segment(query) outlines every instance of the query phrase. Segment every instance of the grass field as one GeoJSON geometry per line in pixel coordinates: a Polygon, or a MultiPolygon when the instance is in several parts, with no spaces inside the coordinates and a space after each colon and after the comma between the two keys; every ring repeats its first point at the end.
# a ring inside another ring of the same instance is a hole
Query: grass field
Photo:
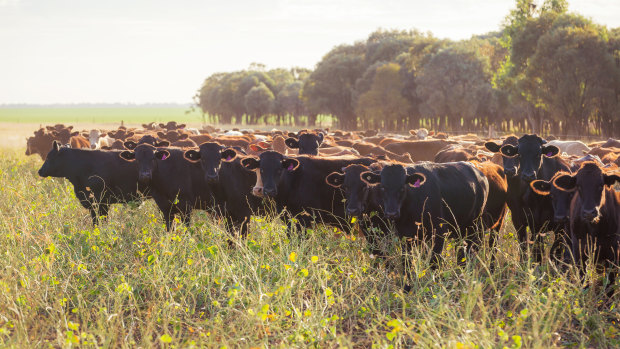
{"type": "Polygon", "coordinates": [[[78,107],[74,108],[64,107],[28,108],[24,107],[22,108],[0,108],[0,122],[23,123],[38,123],[45,124],[66,123],[111,124],[120,124],[121,120],[126,123],[139,124],[153,121],[160,122],[166,122],[172,120],[183,122],[200,123],[202,115],[199,110],[190,111],[190,107],[91,107],[78,107]]]}
{"type": "MultiPolygon", "coordinates": [[[[464,267],[457,267],[452,246],[445,249],[441,266],[435,270],[429,269],[427,248],[417,248],[407,261],[412,292],[404,293],[400,249],[391,247],[386,261],[370,257],[364,238],[356,234],[348,235],[320,225],[303,237],[288,238],[278,217],[254,217],[247,240],[233,239],[233,246],[229,248],[222,222],[202,211],[195,214],[190,228],[181,227],[169,234],[163,229],[161,217],[154,204],[114,206],[106,223],[93,229],[87,211],[76,201],[71,184],[63,179],[40,179],[36,172],[42,163],[39,158],[23,156],[23,150],[4,149],[0,162],[0,347],[192,347],[369,347],[384,348],[413,347],[479,348],[618,347],[620,343],[618,297],[606,299],[599,275],[589,272],[586,281],[593,286],[585,290],[573,267],[559,270],[547,262],[540,265],[520,261],[511,227],[501,231],[495,269],[490,267],[490,252],[487,248],[469,259],[464,267]]],[[[397,246],[391,238],[385,238],[385,246],[397,246]]]]}

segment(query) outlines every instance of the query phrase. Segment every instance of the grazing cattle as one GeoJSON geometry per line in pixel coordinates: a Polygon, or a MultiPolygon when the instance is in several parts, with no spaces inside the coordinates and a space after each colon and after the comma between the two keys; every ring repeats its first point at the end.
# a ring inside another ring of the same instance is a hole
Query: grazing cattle
{"type": "Polygon", "coordinates": [[[416,161],[433,161],[437,153],[442,149],[451,144],[456,142],[441,140],[425,140],[423,141],[399,141],[383,146],[387,150],[399,154],[409,153],[412,158],[416,161]]]}
{"type": "Polygon", "coordinates": [[[323,141],[324,137],[323,133],[313,134],[315,133],[303,133],[296,138],[290,137],[285,142],[288,147],[294,149],[298,149],[298,153],[301,155],[318,155],[320,146],[323,141]]]}
{"type": "Polygon", "coordinates": [[[55,139],[53,135],[42,128],[34,132],[34,136],[27,138],[27,148],[25,154],[27,156],[35,154],[39,154],[41,158],[45,161],[48,154],[52,148],[52,144],[55,139]]]}
{"type": "Polygon", "coordinates": [[[420,140],[424,140],[428,137],[429,133],[429,131],[425,128],[421,128],[417,130],[410,130],[409,133],[413,136],[420,140]]]}
{"type": "Polygon", "coordinates": [[[184,158],[184,150],[176,148],[156,148],[149,144],[141,144],[136,146],[134,150],[126,150],[120,153],[120,157],[138,168],[137,181],[147,188],[163,215],[167,231],[171,229],[175,214],[179,216],[187,226],[190,222],[192,209],[200,209],[205,210],[215,206],[215,201],[211,189],[204,180],[204,176],[200,164],[188,162],[184,158]]]}
{"type": "Polygon", "coordinates": [[[559,235],[555,240],[550,252],[557,259],[562,255],[565,262],[571,261],[568,249],[561,254],[562,246],[571,247],[569,231],[570,207],[574,195],[574,191],[567,191],[559,189],[553,184],[559,176],[570,175],[570,172],[560,171],[553,176],[549,181],[543,180],[536,180],[531,182],[530,185],[533,191],[540,196],[549,196],[553,209],[553,222],[562,227],[557,233],[559,235]]]}
{"type": "Polygon", "coordinates": [[[341,190],[346,200],[345,212],[347,216],[356,217],[359,219],[362,232],[365,237],[373,255],[381,255],[381,251],[376,244],[376,239],[377,235],[372,228],[378,228],[384,234],[388,232],[389,228],[386,221],[379,215],[370,213],[374,212],[380,212],[380,190],[378,186],[370,186],[361,179],[361,174],[368,171],[380,171],[383,165],[380,163],[371,164],[372,169],[364,165],[354,164],[341,169],[342,172],[333,172],[325,178],[326,183],[341,190]]]}
{"type": "Polygon", "coordinates": [[[135,133],[132,131],[127,131],[125,128],[119,127],[119,129],[115,131],[111,131],[107,133],[107,136],[116,140],[124,141],[128,138],[133,137],[135,133]]]}
{"type": "Polygon", "coordinates": [[[496,233],[502,228],[505,217],[508,211],[507,200],[508,202],[508,183],[502,167],[489,161],[480,162],[477,157],[469,161],[471,161],[477,169],[481,171],[487,179],[489,184],[489,192],[482,218],[483,225],[485,229],[489,229],[493,231],[490,236],[490,246],[493,247],[496,233]]]}
{"type": "Polygon", "coordinates": [[[442,150],[441,150],[435,155],[434,162],[438,163],[442,163],[462,161],[466,161],[473,156],[473,152],[466,149],[460,146],[451,146],[442,150]]]}
{"type": "MultiPolygon", "coordinates": [[[[259,186],[258,179],[262,181],[262,195],[274,199],[276,206],[276,212],[282,212],[285,208],[298,219],[299,225],[305,227],[310,225],[314,215],[320,221],[330,224],[340,224],[343,217],[345,216],[342,193],[324,182],[327,175],[351,164],[360,164],[369,165],[375,161],[368,158],[356,158],[352,157],[330,158],[303,156],[292,158],[274,151],[264,151],[258,158],[248,157],[241,159],[241,163],[246,169],[260,172],[255,187],[259,186]],[[299,215],[306,210],[312,215],[299,215]]],[[[255,188],[253,192],[259,192],[255,188]]]]}
{"type": "Polygon", "coordinates": [[[612,139],[614,138],[609,138],[606,142],[601,145],[601,148],[620,148],[620,140],[612,139]]]}
{"type": "Polygon", "coordinates": [[[93,224],[98,224],[100,216],[107,216],[109,205],[117,203],[124,203],[140,199],[142,195],[138,193],[138,167],[133,163],[127,162],[120,158],[118,151],[105,151],[86,149],[74,149],[60,146],[59,142],[53,141],[52,148],[38,173],[42,177],[58,177],[68,179],[74,187],[74,193],[82,205],[90,211],[93,224]]]}
{"type": "Polygon", "coordinates": [[[198,150],[187,150],[184,155],[186,160],[196,163],[200,163],[204,174],[204,181],[210,185],[217,201],[223,212],[224,216],[230,219],[235,228],[240,230],[241,236],[247,236],[247,225],[253,212],[258,211],[260,199],[251,194],[251,189],[257,180],[255,172],[245,170],[237,156],[237,151],[214,142],[208,142],[200,145],[198,150]]]}
{"type": "Polygon", "coordinates": [[[391,160],[395,160],[399,162],[410,163],[414,163],[409,153],[405,153],[401,155],[386,150],[382,147],[372,143],[362,142],[357,142],[352,145],[352,148],[358,151],[360,155],[365,156],[385,156],[391,160]]]}
{"type": "Polygon", "coordinates": [[[69,142],[71,148],[86,148],[90,149],[92,147],[91,146],[88,140],[82,136],[80,135],[76,135],[78,136],[74,136],[70,137],[69,142]]]}
{"type": "MultiPolygon", "coordinates": [[[[486,203],[489,189],[488,181],[483,174],[470,163],[466,162],[439,164],[424,162],[406,168],[401,164],[390,164],[383,167],[380,174],[369,171],[361,173],[361,178],[370,185],[378,185],[380,189],[380,205],[386,218],[393,221],[400,236],[433,242],[433,259],[437,259],[443,248],[444,239],[450,229],[464,237],[469,247],[477,246],[480,239],[480,234],[474,234],[476,223],[481,216],[486,203]]],[[[462,261],[463,250],[459,249],[459,261],[462,261]]]]}
{"type": "Polygon", "coordinates": [[[155,137],[151,135],[143,135],[137,142],[131,141],[125,141],[123,144],[124,148],[129,150],[133,150],[135,149],[137,145],[144,144],[148,144],[158,148],[171,146],[169,141],[161,141],[159,140],[155,137]]]}
{"type": "Polygon", "coordinates": [[[161,123],[159,125],[160,128],[169,131],[173,131],[179,129],[183,129],[187,126],[184,124],[177,124],[177,122],[175,121],[169,121],[169,122],[165,124],[161,123]]]}
{"type": "MultiPolygon", "coordinates": [[[[582,269],[588,256],[593,258],[597,264],[612,268],[620,262],[620,193],[612,188],[615,183],[620,182],[620,175],[606,173],[595,163],[585,162],[575,175],[565,174],[556,178],[553,183],[558,189],[571,192],[575,194],[570,207],[570,232],[573,256],[578,264],[582,269]],[[594,255],[587,255],[592,248],[594,255]]],[[[614,269],[610,276],[610,285],[613,285],[618,272],[614,269]]]]}
{"type": "Polygon", "coordinates": [[[533,236],[534,246],[534,256],[537,261],[542,261],[542,238],[544,232],[550,230],[557,231],[561,226],[553,222],[553,210],[552,203],[549,197],[539,195],[532,191],[529,183],[537,179],[550,180],[558,171],[569,171],[569,164],[557,156],[559,148],[549,145],[545,145],[545,141],[536,135],[525,135],[518,139],[513,136],[506,138],[501,146],[493,142],[487,142],[485,145],[488,150],[501,153],[503,157],[504,172],[508,180],[508,205],[512,214],[512,220],[516,230],[518,238],[524,251],[528,244],[527,227],[533,236]]]}
{"type": "Polygon", "coordinates": [[[110,145],[114,140],[114,139],[108,136],[104,133],[99,130],[95,129],[93,129],[89,131],[88,138],[90,145],[91,149],[100,149],[104,147],[109,147],[110,145]]]}
{"type": "Polygon", "coordinates": [[[569,155],[576,155],[580,156],[591,150],[587,145],[580,141],[564,141],[554,140],[547,143],[549,145],[553,145],[559,148],[562,153],[566,153],[569,155]]]}

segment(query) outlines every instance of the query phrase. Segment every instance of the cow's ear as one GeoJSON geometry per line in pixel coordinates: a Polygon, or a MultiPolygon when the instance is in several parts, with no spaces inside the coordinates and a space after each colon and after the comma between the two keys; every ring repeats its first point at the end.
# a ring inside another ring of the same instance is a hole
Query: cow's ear
{"type": "Polygon", "coordinates": [[[69,134],[72,136],[77,136],[81,133],[79,131],[76,131],[69,134]]]}
{"type": "Polygon", "coordinates": [[[222,151],[221,152],[221,159],[227,162],[233,161],[236,157],[237,156],[237,152],[233,149],[232,148],[228,148],[222,151]]]}
{"type": "Polygon", "coordinates": [[[560,150],[558,147],[551,145],[547,145],[549,146],[543,146],[542,149],[542,154],[547,157],[553,157],[559,154],[560,150]]]}
{"type": "Polygon", "coordinates": [[[285,144],[290,148],[295,149],[295,148],[299,148],[299,144],[298,140],[292,137],[290,137],[285,140],[285,144]]]}
{"type": "Polygon", "coordinates": [[[272,146],[268,143],[263,141],[260,141],[256,144],[259,146],[262,148],[264,149],[262,150],[266,150],[272,146]]]}
{"type": "Polygon", "coordinates": [[[494,142],[486,142],[484,145],[486,149],[492,152],[496,153],[500,151],[501,146],[494,142]]]}
{"type": "Polygon", "coordinates": [[[159,127],[161,128],[165,128],[165,125],[163,123],[159,123],[159,127]]]}
{"type": "Polygon", "coordinates": [[[365,171],[360,174],[360,179],[364,182],[369,185],[372,185],[380,183],[381,179],[381,175],[370,171],[365,171]]]}
{"type": "Polygon", "coordinates": [[[59,151],[61,146],[60,142],[59,142],[55,140],[54,139],[52,146],[53,150],[58,151],[59,151]]]}
{"type": "Polygon", "coordinates": [[[177,127],[177,129],[184,129],[186,126],[186,124],[178,124],[177,127]]]}
{"type": "Polygon", "coordinates": [[[509,158],[513,158],[517,156],[518,154],[518,148],[512,145],[508,144],[506,144],[500,148],[500,153],[501,151],[502,156],[509,158]]]}
{"type": "Polygon", "coordinates": [[[282,160],[282,166],[288,170],[289,171],[294,171],[298,168],[300,164],[298,160],[293,158],[287,158],[282,160]]]}
{"type": "Polygon", "coordinates": [[[189,136],[188,134],[184,133],[180,135],[178,139],[181,140],[187,139],[189,136]]]}
{"type": "Polygon", "coordinates": [[[535,193],[542,196],[545,196],[550,194],[551,187],[551,183],[547,181],[543,180],[535,180],[530,183],[530,186],[535,193]]]}
{"type": "Polygon", "coordinates": [[[421,173],[413,173],[407,175],[407,179],[406,182],[412,187],[417,188],[421,186],[425,183],[426,179],[425,175],[421,173]]]}
{"type": "Polygon", "coordinates": [[[159,160],[165,160],[169,158],[170,157],[170,153],[166,150],[158,150],[154,152],[154,154],[155,158],[159,160]]]}
{"type": "Polygon", "coordinates": [[[135,159],[135,154],[134,152],[129,150],[127,150],[120,152],[119,155],[121,158],[127,161],[134,161],[135,159]]]}
{"type": "Polygon", "coordinates": [[[290,132],[288,133],[288,137],[294,138],[298,136],[296,133],[290,132]]]}
{"type": "Polygon", "coordinates": [[[603,175],[604,180],[604,184],[608,186],[613,186],[616,182],[620,182],[620,176],[613,174],[611,175],[603,175]]]}
{"type": "Polygon", "coordinates": [[[136,134],[133,132],[129,132],[126,134],[126,138],[134,136],[136,134]]]}
{"type": "Polygon", "coordinates": [[[157,141],[159,142],[155,142],[154,146],[157,147],[168,147],[170,146],[170,142],[166,141],[157,141]]]}
{"type": "Polygon", "coordinates": [[[88,139],[90,135],[87,133],[82,133],[81,136],[87,139],[88,139]]]}
{"type": "Polygon", "coordinates": [[[107,132],[107,135],[112,138],[116,138],[115,137],[116,132],[114,131],[109,131],[111,132],[107,132]]]}
{"type": "Polygon", "coordinates": [[[252,157],[246,157],[241,160],[241,165],[245,168],[249,170],[254,170],[260,167],[260,159],[259,159],[252,157]]]}
{"type": "Polygon", "coordinates": [[[337,172],[333,172],[327,176],[325,180],[327,184],[335,188],[337,188],[341,186],[344,182],[345,175],[341,173],[337,172]]]}
{"type": "Polygon", "coordinates": [[[166,138],[166,136],[162,131],[158,131],[157,134],[158,137],[162,139],[166,138]]]}
{"type": "Polygon", "coordinates": [[[201,157],[200,152],[193,149],[189,149],[191,150],[187,150],[184,154],[184,158],[189,161],[192,162],[197,162],[199,161],[201,157]]]}
{"type": "Polygon", "coordinates": [[[555,178],[552,184],[557,188],[564,191],[571,192],[575,190],[576,188],[576,181],[575,177],[567,174],[563,175],[561,175],[555,178]]]}
{"type": "Polygon", "coordinates": [[[126,149],[130,150],[134,150],[138,144],[136,142],[132,141],[125,141],[123,144],[126,149]]]}

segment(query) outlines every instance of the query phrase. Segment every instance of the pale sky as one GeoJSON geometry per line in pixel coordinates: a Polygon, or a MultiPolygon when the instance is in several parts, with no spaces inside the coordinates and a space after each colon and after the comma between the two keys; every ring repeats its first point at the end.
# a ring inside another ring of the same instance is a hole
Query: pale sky
{"type": "MultiPolygon", "coordinates": [[[[311,68],[334,46],[364,39],[377,28],[392,29],[416,29],[431,32],[440,38],[461,39],[499,29],[503,20],[514,5],[514,0],[232,0],[225,1],[199,0],[0,0],[0,103],[126,103],[171,102],[188,103],[205,78],[216,72],[246,69],[253,62],[264,63],[268,68],[301,66],[311,68]]],[[[609,27],[620,27],[620,0],[569,0],[570,9],[609,27]]]]}

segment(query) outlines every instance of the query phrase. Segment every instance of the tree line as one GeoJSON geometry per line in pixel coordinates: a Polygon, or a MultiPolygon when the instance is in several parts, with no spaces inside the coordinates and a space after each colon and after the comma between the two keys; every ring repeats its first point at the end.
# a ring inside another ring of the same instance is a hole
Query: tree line
{"type": "Polygon", "coordinates": [[[557,135],[617,137],[620,133],[620,34],[620,28],[609,29],[578,14],[567,12],[567,0],[546,0],[538,6],[531,0],[516,0],[515,8],[508,14],[500,30],[459,41],[440,39],[417,30],[378,30],[370,34],[366,40],[335,47],[318,62],[314,70],[299,68],[266,70],[264,65],[254,63],[246,70],[213,74],[207,78],[195,96],[195,101],[211,123],[259,124],[263,123],[314,126],[320,116],[329,115],[335,126],[345,129],[368,128],[394,131],[424,127],[435,130],[481,132],[491,127],[502,132],[532,132],[557,135]]]}

